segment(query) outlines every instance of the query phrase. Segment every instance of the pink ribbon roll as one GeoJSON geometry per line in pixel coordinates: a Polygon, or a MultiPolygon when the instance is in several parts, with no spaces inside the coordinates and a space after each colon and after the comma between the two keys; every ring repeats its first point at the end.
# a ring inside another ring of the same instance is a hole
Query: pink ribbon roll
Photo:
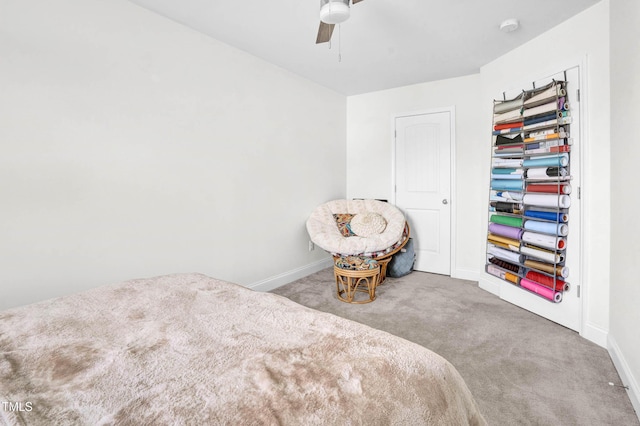
{"type": "Polygon", "coordinates": [[[536,283],[525,278],[520,279],[520,285],[525,288],[549,300],[559,303],[562,299],[562,293],[554,291],[554,290],[544,286],[536,283]]]}

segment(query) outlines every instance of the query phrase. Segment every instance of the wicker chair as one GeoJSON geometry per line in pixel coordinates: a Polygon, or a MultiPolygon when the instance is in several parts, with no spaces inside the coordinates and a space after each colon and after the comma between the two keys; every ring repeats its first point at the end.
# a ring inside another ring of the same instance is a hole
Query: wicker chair
{"type": "Polygon", "coordinates": [[[361,256],[375,259],[381,264],[380,285],[386,277],[386,267],[393,254],[397,253],[408,241],[410,233],[409,227],[403,214],[398,208],[389,203],[376,200],[349,200],[342,199],[330,201],[319,206],[312,212],[306,223],[307,230],[312,242],[326,251],[332,254],[335,260],[345,256],[361,256]],[[352,220],[358,215],[372,215],[379,215],[384,219],[385,225],[381,232],[368,233],[364,236],[346,232],[339,222],[348,220],[350,215],[352,220]]]}

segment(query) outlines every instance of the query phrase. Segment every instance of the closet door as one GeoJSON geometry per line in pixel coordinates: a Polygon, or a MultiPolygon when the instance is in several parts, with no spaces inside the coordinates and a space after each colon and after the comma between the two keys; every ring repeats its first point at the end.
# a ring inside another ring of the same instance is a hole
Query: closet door
{"type": "Polygon", "coordinates": [[[395,118],[395,177],[395,204],[403,211],[409,223],[416,253],[415,270],[450,275],[451,265],[451,145],[451,135],[452,116],[451,111],[440,111],[395,118]]]}
{"type": "MultiPolygon", "coordinates": [[[[581,288],[581,189],[581,170],[580,73],[579,66],[535,82],[535,87],[539,88],[557,81],[562,81],[566,96],[558,95],[558,100],[562,106],[558,108],[559,119],[554,129],[537,129],[533,131],[524,126],[521,134],[516,130],[502,130],[508,138],[516,134],[522,139],[511,144],[501,145],[496,139],[495,125],[500,115],[494,115],[492,172],[486,270],[494,281],[498,276],[500,298],[580,333],[582,309],[581,288]],[[542,168],[530,166],[532,161],[552,156],[548,153],[568,153],[567,178],[533,176],[542,168]],[[513,173],[522,173],[521,189],[516,189],[517,183],[499,177],[509,169],[496,167],[499,161],[521,158],[524,164],[513,173]],[[495,257],[504,241],[503,237],[491,232],[504,229],[503,225],[495,226],[496,218],[506,223],[514,232],[505,248],[509,251],[495,257]],[[565,198],[562,206],[542,205],[538,195],[553,197],[548,192],[556,192],[565,198]],[[562,219],[540,219],[530,216],[542,212],[564,215],[562,219]],[[558,140],[552,140],[554,134],[561,134],[566,131],[566,139],[558,138],[564,146],[551,148],[558,140]],[[505,200],[512,203],[513,211],[509,211],[509,204],[504,202],[504,197],[525,197],[524,200],[505,200]],[[515,146],[522,146],[520,154],[508,155],[503,152],[511,150],[515,153],[515,146]],[[564,227],[554,235],[549,229],[553,226],[564,227]],[[512,186],[512,190],[500,191],[500,185],[512,186]],[[538,284],[544,281],[551,291],[538,284]],[[546,240],[555,242],[555,247],[551,247],[546,240]],[[533,140],[537,148],[525,142],[533,140]],[[545,270],[551,265],[555,271],[545,270]],[[534,229],[535,224],[543,229],[534,229]],[[562,113],[567,115],[561,120],[562,113]]],[[[532,88],[523,88],[524,100],[532,88]]],[[[522,115],[526,118],[528,105],[524,104],[522,115]]],[[[537,117],[529,115],[531,121],[537,117]]]]}

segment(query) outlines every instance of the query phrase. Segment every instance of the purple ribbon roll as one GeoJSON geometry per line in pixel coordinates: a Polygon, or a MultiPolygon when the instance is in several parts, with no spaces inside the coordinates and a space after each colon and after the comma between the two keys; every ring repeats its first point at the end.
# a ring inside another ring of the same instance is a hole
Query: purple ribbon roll
{"type": "Polygon", "coordinates": [[[494,234],[514,239],[521,239],[522,235],[524,231],[522,229],[500,224],[494,223],[489,223],[489,231],[494,234]]]}

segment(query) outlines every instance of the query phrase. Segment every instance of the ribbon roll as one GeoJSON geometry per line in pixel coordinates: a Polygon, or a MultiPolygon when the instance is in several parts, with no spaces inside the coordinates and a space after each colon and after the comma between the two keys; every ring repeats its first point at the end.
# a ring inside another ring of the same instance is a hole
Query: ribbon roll
{"type": "Polygon", "coordinates": [[[558,303],[562,301],[562,292],[557,292],[549,288],[523,278],[520,281],[520,285],[525,288],[547,299],[558,303]]]}
{"type": "Polygon", "coordinates": [[[569,276],[569,268],[565,266],[557,265],[550,264],[528,259],[530,260],[525,260],[524,265],[528,268],[536,269],[547,273],[552,274],[566,278],[569,276]]]}
{"type": "Polygon", "coordinates": [[[540,247],[545,248],[552,250],[562,250],[566,249],[566,239],[559,237],[555,235],[549,235],[543,234],[527,231],[522,234],[522,240],[529,243],[540,247]]]}
{"type": "Polygon", "coordinates": [[[561,208],[569,208],[571,204],[571,200],[568,195],[540,194],[533,193],[531,194],[525,194],[523,198],[523,203],[526,205],[531,205],[544,207],[561,208]]]}
{"type": "Polygon", "coordinates": [[[560,224],[548,222],[542,222],[531,220],[527,220],[524,224],[524,229],[530,231],[538,232],[555,235],[564,236],[568,235],[569,229],[568,225],[564,224],[560,224]]]}

